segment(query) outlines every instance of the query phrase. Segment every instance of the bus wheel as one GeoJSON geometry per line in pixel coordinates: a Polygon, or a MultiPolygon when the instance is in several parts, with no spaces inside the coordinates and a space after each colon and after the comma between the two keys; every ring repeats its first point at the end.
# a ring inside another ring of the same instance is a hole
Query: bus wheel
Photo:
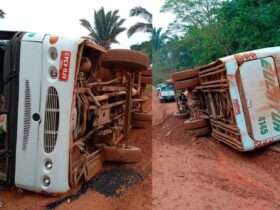
{"type": "Polygon", "coordinates": [[[140,148],[132,146],[110,146],[106,146],[103,148],[104,156],[104,160],[110,162],[129,163],[135,163],[141,161],[142,151],[140,148]]]}
{"type": "Polygon", "coordinates": [[[209,135],[211,132],[211,128],[208,126],[206,127],[196,129],[190,130],[190,134],[196,137],[201,137],[209,135]]]}
{"type": "Polygon", "coordinates": [[[173,73],[171,77],[172,77],[172,80],[173,82],[178,81],[185,80],[193,78],[198,77],[199,72],[197,71],[199,70],[184,70],[186,71],[182,71],[173,73]]]}
{"type": "Polygon", "coordinates": [[[186,130],[190,130],[202,128],[210,126],[209,125],[209,121],[205,119],[199,119],[195,120],[191,119],[190,120],[186,120],[184,123],[184,126],[186,130]]]}
{"type": "Polygon", "coordinates": [[[183,90],[187,89],[189,90],[194,89],[198,84],[199,86],[199,78],[197,78],[199,77],[195,78],[179,81],[175,81],[174,84],[176,90],[183,90]]]}
{"type": "Polygon", "coordinates": [[[137,120],[142,121],[152,121],[152,115],[150,113],[146,113],[142,112],[143,113],[138,112],[134,112],[132,115],[132,120],[136,120],[137,122],[137,120]]]}
{"type": "Polygon", "coordinates": [[[145,54],[135,51],[131,50],[117,49],[112,49],[114,50],[109,50],[102,58],[102,66],[108,68],[113,71],[116,70],[123,70],[133,72],[138,72],[145,71],[148,69],[149,65],[149,58],[145,54]]]}

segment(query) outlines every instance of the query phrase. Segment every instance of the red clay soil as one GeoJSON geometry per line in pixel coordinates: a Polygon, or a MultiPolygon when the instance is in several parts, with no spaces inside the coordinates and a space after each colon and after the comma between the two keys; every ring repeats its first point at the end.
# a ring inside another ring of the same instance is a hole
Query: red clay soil
{"type": "MultiPolygon", "coordinates": [[[[69,203],[64,203],[56,209],[59,210],[87,210],[91,209],[102,210],[152,210],[152,162],[151,158],[152,154],[152,145],[151,140],[152,136],[151,129],[151,122],[147,122],[147,125],[145,129],[132,130],[130,137],[130,144],[140,147],[143,151],[143,159],[137,164],[127,166],[141,172],[144,178],[141,182],[122,191],[121,195],[118,197],[107,197],[95,191],[90,189],[77,200],[69,203]]],[[[15,189],[12,190],[0,191],[0,206],[2,201],[6,206],[2,209],[13,210],[41,210],[47,204],[60,198],[58,197],[50,197],[29,192],[17,193],[15,189]]],[[[145,111],[151,111],[151,94],[147,93],[149,100],[145,105],[145,111]]]]}
{"type": "Polygon", "coordinates": [[[280,178],[279,174],[280,168],[280,153],[274,152],[268,147],[254,152],[246,153],[240,153],[211,138],[195,138],[190,136],[183,128],[183,120],[173,117],[172,113],[177,110],[175,104],[166,104],[166,109],[164,104],[159,104],[157,98],[153,98],[153,114],[156,118],[158,122],[164,122],[159,125],[153,125],[153,209],[156,210],[261,210],[280,210],[280,178]]]}

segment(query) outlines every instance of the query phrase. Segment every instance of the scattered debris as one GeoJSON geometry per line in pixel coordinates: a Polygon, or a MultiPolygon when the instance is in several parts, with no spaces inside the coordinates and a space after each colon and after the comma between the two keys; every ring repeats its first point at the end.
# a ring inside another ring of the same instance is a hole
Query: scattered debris
{"type": "Polygon", "coordinates": [[[171,130],[167,132],[165,136],[165,137],[169,137],[171,135],[172,131],[171,130]]]}

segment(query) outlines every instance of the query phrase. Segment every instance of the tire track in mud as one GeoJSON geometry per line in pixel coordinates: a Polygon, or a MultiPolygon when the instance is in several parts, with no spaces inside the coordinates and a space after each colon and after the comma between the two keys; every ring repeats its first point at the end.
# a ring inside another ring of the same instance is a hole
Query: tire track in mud
{"type": "MultiPolygon", "coordinates": [[[[280,203],[279,195],[280,191],[276,186],[280,184],[265,171],[253,164],[245,164],[239,161],[238,162],[234,161],[237,157],[225,155],[224,151],[217,150],[218,159],[220,163],[218,169],[218,174],[221,174],[221,176],[226,177],[227,180],[232,180],[228,186],[230,191],[234,192],[241,197],[255,197],[264,200],[268,201],[275,204],[280,203]],[[236,191],[232,191],[233,187],[231,187],[235,185],[236,191]]],[[[226,190],[228,188],[223,188],[226,190]]]]}
{"type": "MultiPolygon", "coordinates": [[[[232,193],[239,197],[245,199],[252,198],[258,200],[263,200],[272,204],[276,209],[280,208],[279,202],[280,204],[279,196],[280,192],[277,187],[279,183],[265,171],[253,164],[251,164],[242,159],[244,156],[246,160],[246,155],[235,151],[223,144],[219,144],[215,139],[211,138],[208,139],[204,138],[205,143],[196,144],[194,151],[199,154],[194,155],[199,159],[210,162],[211,161],[220,163],[211,171],[205,172],[198,171],[200,172],[190,172],[191,176],[196,177],[200,182],[211,185],[215,186],[215,187],[227,192],[232,193]],[[239,159],[241,154],[242,160],[239,159]]],[[[195,139],[198,141],[201,139],[195,139]]]]}

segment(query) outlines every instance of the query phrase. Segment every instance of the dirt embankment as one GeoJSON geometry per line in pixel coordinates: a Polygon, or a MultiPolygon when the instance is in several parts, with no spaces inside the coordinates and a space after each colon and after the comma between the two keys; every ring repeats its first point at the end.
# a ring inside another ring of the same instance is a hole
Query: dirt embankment
{"type": "Polygon", "coordinates": [[[183,127],[183,120],[174,118],[173,116],[168,117],[176,108],[170,110],[171,103],[166,106],[157,102],[159,100],[153,99],[153,111],[159,116],[157,121],[161,121],[165,118],[166,120],[161,125],[153,125],[153,209],[158,210],[237,210],[280,210],[280,179],[279,175],[280,165],[280,153],[275,152],[266,147],[262,149],[251,153],[240,153],[211,138],[195,138],[186,133],[183,127]],[[159,118],[163,115],[163,119],[159,118]]]}
{"type": "MultiPolygon", "coordinates": [[[[136,172],[136,175],[141,175],[141,181],[127,188],[122,188],[117,189],[117,195],[109,197],[91,188],[88,189],[85,193],[80,195],[77,199],[70,202],[64,202],[55,209],[60,210],[87,210],[91,209],[102,210],[152,210],[152,159],[151,161],[152,154],[152,145],[151,141],[152,135],[152,128],[151,122],[147,122],[147,125],[145,129],[132,130],[130,134],[130,144],[140,147],[143,151],[143,158],[139,163],[130,165],[122,166],[124,169],[130,169],[136,172]]],[[[24,191],[25,192],[18,193],[16,189],[8,190],[0,190],[0,210],[2,201],[3,202],[5,210],[44,210],[46,205],[60,200],[63,196],[52,197],[46,196],[24,191]]],[[[151,93],[147,93],[148,100],[145,105],[145,111],[151,111],[151,93]]],[[[106,189],[106,187],[111,186],[116,187],[116,185],[121,183],[106,183],[101,191],[107,192],[112,189],[106,189]]],[[[113,173],[111,179],[123,181],[122,177],[115,177],[113,173]]],[[[111,165],[109,166],[104,169],[115,167],[111,165]]],[[[118,174],[125,173],[126,170],[123,172],[118,174]]]]}

